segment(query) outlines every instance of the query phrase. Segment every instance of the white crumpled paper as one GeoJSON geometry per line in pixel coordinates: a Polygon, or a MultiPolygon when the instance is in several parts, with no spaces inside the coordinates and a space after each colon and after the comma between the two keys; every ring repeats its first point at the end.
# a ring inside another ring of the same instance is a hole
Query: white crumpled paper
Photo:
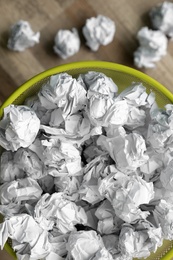
{"type": "Polygon", "coordinates": [[[97,126],[101,126],[107,127],[110,125],[124,125],[126,121],[127,123],[128,114],[129,112],[127,103],[125,100],[117,101],[113,101],[112,99],[102,96],[98,94],[94,94],[96,95],[92,95],[89,99],[89,103],[87,113],[93,125],[97,126]]]}
{"type": "Polygon", "coordinates": [[[36,244],[31,250],[31,253],[30,251],[30,246],[26,243],[22,244],[16,241],[14,241],[12,246],[16,251],[17,249],[17,256],[19,260],[38,260],[38,256],[39,257],[43,260],[64,260],[64,256],[67,252],[66,248],[66,244],[68,240],[69,234],[63,234],[59,232],[55,227],[51,232],[45,232],[43,231],[36,244]],[[32,254],[33,257],[30,257],[30,254],[32,254]],[[36,250],[38,250],[38,253],[36,253],[36,250]],[[43,250],[41,248],[44,247],[43,250]],[[40,249],[39,248],[40,245],[40,249]]]}
{"type": "Polygon", "coordinates": [[[109,97],[112,98],[116,97],[118,91],[118,87],[112,79],[104,74],[104,73],[94,71],[90,71],[85,74],[80,74],[77,80],[80,84],[84,85],[84,86],[88,91],[88,95],[89,97],[93,95],[95,93],[101,94],[109,97]]]}
{"type": "Polygon", "coordinates": [[[76,148],[73,144],[67,143],[69,142],[54,139],[50,139],[49,141],[45,140],[41,142],[44,148],[43,157],[44,163],[45,165],[51,167],[53,171],[48,173],[55,177],[68,175],[73,176],[83,175],[82,174],[82,165],[80,153],[80,150],[76,148]]]}
{"type": "Polygon", "coordinates": [[[59,108],[52,111],[49,123],[50,126],[45,125],[41,125],[39,129],[43,129],[46,133],[50,134],[55,137],[64,138],[64,141],[66,138],[70,138],[74,140],[79,140],[83,138],[88,135],[91,135],[91,133],[93,129],[90,123],[88,116],[83,112],[70,115],[65,119],[63,119],[62,114],[63,113],[61,109],[59,108]]]}
{"type": "Polygon", "coordinates": [[[153,212],[154,218],[157,224],[157,225],[161,227],[164,239],[168,240],[172,240],[173,238],[173,232],[172,228],[173,224],[173,205],[169,203],[164,200],[160,200],[160,203],[157,205],[156,206],[153,212]]]}
{"type": "Polygon", "coordinates": [[[8,237],[12,239],[12,246],[19,260],[85,260],[130,260],[134,257],[146,257],[160,246],[164,238],[172,238],[172,220],[173,196],[172,184],[173,140],[173,105],[168,104],[162,109],[158,108],[153,91],[148,94],[144,85],[139,82],[133,82],[122,92],[118,94],[118,86],[108,77],[102,73],[91,71],[74,79],[70,75],[63,73],[52,76],[44,83],[37,95],[25,100],[25,106],[8,106],[7,111],[12,109],[12,115],[4,111],[7,116],[0,121],[0,143],[5,143],[0,162],[0,196],[1,200],[0,213],[4,215],[4,221],[0,226],[0,245],[2,249],[8,237]],[[14,128],[19,135],[13,133],[10,144],[5,138],[5,134],[13,118],[14,128]],[[35,130],[33,118],[37,120],[37,132],[35,130]],[[32,132],[33,136],[28,137],[28,133],[32,132]]]}
{"type": "Polygon", "coordinates": [[[160,200],[164,200],[169,203],[172,204],[173,204],[173,191],[171,191],[168,189],[164,188],[160,180],[160,178],[158,178],[154,183],[154,197],[151,201],[151,205],[158,205],[160,201],[160,200]]]}
{"type": "Polygon", "coordinates": [[[37,155],[37,154],[28,149],[19,148],[16,152],[14,156],[14,162],[18,167],[20,169],[29,177],[33,178],[34,179],[38,179],[42,178],[45,174],[44,173],[44,165],[37,155]]]}
{"type": "Polygon", "coordinates": [[[74,113],[84,108],[84,107],[86,103],[86,91],[82,85],[76,81],[76,79],[66,73],[60,73],[49,78],[48,82],[44,83],[41,89],[38,94],[39,99],[41,103],[41,105],[47,109],[52,109],[61,108],[62,110],[62,117],[65,118],[69,115],[74,113]]]}
{"type": "Polygon", "coordinates": [[[149,27],[144,27],[142,28],[141,28],[137,35],[137,37],[140,46],[138,48],[134,53],[134,64],[139,68],[145,67],[146,68],[151,68],[155,67],[155,62],[160,61],[161,57],[165,55],[167,51],[167,46],[168,42],[167,38],[164,34],[164,33],[158,30],[152,30],[147,28],[149,27]]]}
{"type": "Polygon", "coordinates": [[[131,225],[129,224],[124,224],[122,227],[119,238],[119,247],[122,253],[126,254],[135,258],[140,258],[149,256],[151,252],[155,252],[158,246],[161,246],[163,241],[161,228],[159,226],[158,228],[154,226],[149,222],[145,220],[139,219],[137,222],[131,225]]]}
{"type": "MultiPolygon", "coordinates": [[[[69,233],[65,234],[62,234],[59,230],[59,229],[54,227],[52,231],[49,232],[48,237],[50,244],[51,242],[52,250],[53,252],[60,257],[61,255],[61,257],[67,254],[67,250],[66,245],[68,243],[69,233]]],[[[51,258],[49,259],[51,260],[51,258]]],[[[59,258],[57,259],[59,260],[59,258]]]]}
{"type": "Polygon", "coordinates": [[[101,235],[102,234],[107,234],[118,233],[121,229],[121,227],[124,222],[123,220],[116,215],[113,207],[110,201],[108,200],[104,200],[98,207],[95,212],[95,215],[99,221],[98,220],[97,229],[101,235]]]}
{"type": "Polygon", "coordinates": [[[41,178],[37,180],[39,185],[43,191],[43,192],[48,193],[52,193],[54,190],[55,180],[54,182],[54,177],[48,174],[49,175],[46,175],[41,178]]]}
{"type": "Polygon", "coordinates": [[[26,177],[26,176],[25,172],[16,165],[14,161],[14,153],[13,153],[10,151],[5,151],[1,154],[0,163],[0,183],[9,182],[19,178],[20,179],[26,177]]]}
{"type": "Polygon", "coordinates": [[[81,184],[79,189],[80,199],[84,200],[92,204],[92,205],[97,203],[103,200],[105,198],[99,193],[98,188],[98,179],[103,177],[104,173],[104,169],[106,168],[109,163],[110,160],[108,155],[107,154],[103,154],[93,159],[90,163],[89,162],[85,168],[84,166],[83,180],[81,184]]]}
{"type": "Polygon", "coordinates": [[[153,184],[152,182],[148,183],[138,176],[127,176],[118,170],[115,174],[113,171],[110,175],[99,181],[99,188],[98,186],[99,193],[110,201],[114,209],[116,215],[123,220],[128,223],[130,223],[140,218],[145,218],[150,214],[146,210],[145,212],[141,211],[139,207],[141,204],[145,204],[149,203],[154,196],[153,184]]]}
{"type": "Polygon", "coordinates": [[[169,37],[173,38],[173,3],[168,1],[166,1],[161,3],[160,3],[155,6],[151,9],[149,13],[151,21],[153,28],[161,31],[166,35],[169,37]]]}
{"type": "Polygon", "coordinates": [[[114,232],[113,234],[103,235],[102,238],[105,247],[108,251],[113,257],[114,260],[132,260],[132,257],[125,253],[125,254],[120,251],[118,243],[119,241],[119,235],[116,235],[114,232]]]}
{"type": "MultiPolygon", "coordinates": [[[[128,105],[129,105],[133,108],[134,107],[142,107],[140,106],[149,107],[147,106],[152,105],[152,102],[150,105],[150,101],[149,96],[146,91],[146,87],[141,83],[133,82],[130,86],[125,89],[117,96],[116,100],[126,100],[128,105]]],[[[154,100],[153,101],[154,103],[154,100]]]]}
{"type": "MultiPolygon", "coordinates": [[[[69,257],[72,257],[72,259],[77,260],[91,259],[91,258],[95,257],[96,253],[101,250],[104,246],[101,236],[97,235],[97,233],[96,232],[91,230],[92,231],[74,231],[70,234],[67,247],[69,257]]],[[[110,260],[111,260],[111,258],[107,258],[110,260]]],[[[96,259],[98,258],[93,258],[96,259]]]]}
{"type": "MultiPolygon", "coordinates": [[[[65,139],[65,141],[57,139],[51,139],[53,138],[46,140],[40,140],[36,139],[36,141],[28,148],[32,151],[37,154],[38,158],[40,158],[40,159],[44,165],[43,176],[47,174],[49,174],[53,176],[54,177],[64,177],[68,175],[71,176],[77,176],[82,175],[82,169],[81,154],[80,150],[76,146],[71,143],[68,143],[65,139]]],[[[41,166],[40,161],[39,162],[39,166],[41,166]]]]}
{"type": "Polygon", "coordinates": [[[17,204],[18,203],[23,201],[32,200],[37,200],[41,197],[42,191],[42,190],[38,184],[35,180],[29,177],[27,177],[27,178],[15,180],[10,182],[7,182],[0,186],[0,201],[2,205],[7,205],[7,204],[12,202],[17,204]]]}
{"type": "Polygon", "coordinates": [[[34,46],[37,43],[39,43],[40,33],[41,32],[34,33],[31,28],[30,24],[26,21],[21,20],[19,21],[11,27],[11,29],[9,37],[7,46],[10,50],[22,52],[23,51],[27,48],[34,46]]]}
{"type": "Polygon", "coordinates": [[[104,248],[100,249],[99,251],[97,251],[95,255],[92,259],[95,260],[113,260],[113,258],[111,254],[110,254],[106,248],[104,248]]]}
{"type": "Polygon", "coordinates": [[[85,38],[87,42],[86,43],[92,51],[96,51],[99,49],[100,45],[105,45],[109,44],[113,40],[116,29],[115,23],[111,19],[107,17],[102,15],[98,15],[97,17],[93,17],[86,20],[86,23],[84,27],[83,28],[83,33],[85,38]]]}
{"type": "Polygon", "coordinates": [[[152,120],[151,121],[148,126],[147,136],[147,140],[156,152],[160,152],[163,153],[163,149],[166,153],[166,149],[169,148],[171,149],[172,147],[173,129],[173,107],[171,104],[165,106],[165,110],[163,109],[155,109],[151,111],[150,115],[152,120]]]}
{"type": "Polygon", "coordinates": [[[67,175],[65,176],[55,177],[54,180],[55,190],[58,192],[63,192],[64,194],[64,196],[73,201],[78,201],[79,199],[79,190],[82,180],[82,176],[71,176],[67,175]]]}
{"type": "Polygon", "coordinates": [[[134,133],[126,134],[125,130],[121,127],[118,127],[114,132],[114,136],[109,138],[103,135],[100,136],[97,141],[97,145],[99,145],[104,150],[108,152],[113,160],[116,162],[117,168],[125,172],[129,170],[135,170],[142,165],[148,160],[148,156],[145,152],[146,150],[146,146],[145,141],[141,135],[137,133],[134,133]]]}
{"type": "Polygon", "coordinates": [[[61,58],[66,59],[71,56],[78,52],[80,47],[80,40],[77,29],[76,28],[72,28],[72,30],[59,30],[56,35],[54,41],[54,49],[55,53],[57,53],[61,58]]]}
{"type": "Polygon", "coordinates": [[[21,105],[19,106],[14,105],[10,105],[4,109],[4,115],[1,121],[0,122],[0,145],[7,150],[9,150],[16,151],[18,148],[23,147],[28,147],[35,140],[36,136],[38,133],[40,125],[40,121],[33,110],[32,110],[26,106],[21,105]]]}
{"type": "Polygon", "coordinates": [[[3,240],[1,244],[2,249],[4,245],[8,237],[9,237],[14,240],[13,246],[14,250],[17,249],[19,250],[19,254],[28,254],[32,260],[33,257],[35,259],[42,258],[48,255],[51,250],[51,245],[48,240],[48,233],[41,228],[34,220],[32,217],[26,214],[21,214],[19,215],[13,216],[8,219],[7,219],[1,224],[0,233],[1,233],[0,237],[3,237],[3,240]]]}
{"type": "Polygon", "coordinates": [[[164,188],[165,188],[170,191],[173,191],[173,169],[172,171],[173,167],[173,160],[171,160],[167,166],[162,170],[160,176],[160,180],[164,188]]]}
{"type": "Polygon", "coordinates": [[[52,110],[51,109],[49,110],[45,107],[42,106],[40,101],[38,97],[39,96],[31,96],[33,97],[29,97],[26,99],[24,104],[29,107],[33,110],[34,110],[37,116],[40,120],[40,123],[45,125],[49,124],[52,110]]]}
{"type": "Polygon", "coordinates": [[[75,229],[75,225],[78,224],[84,224],[84,226],[87,222],[87,217],[85,212],[83,208],[79,206],[78,206],[73,202],[65,198],[64,197],[63,192],[59,192],[51,195],[47,194],[44,194],[37,203],[35,207],[35,213],[34,217],[35,219],[44,230],[50,230],[52,229],[54,225],[64,234],[75,229]]]}

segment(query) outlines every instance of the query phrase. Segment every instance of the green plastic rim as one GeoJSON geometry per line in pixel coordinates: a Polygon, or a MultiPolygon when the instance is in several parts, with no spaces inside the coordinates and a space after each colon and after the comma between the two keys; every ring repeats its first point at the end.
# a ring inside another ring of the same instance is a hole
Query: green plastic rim
{"type": "Polygon", "coordinates": [[[154,86],[168,98],[169,98],[172,103],[173,103],[173,94],[165,87],[157,81],[144,73],[137,70],[124,65],[119,64],[110,62],[100,61],[84,61],[80,62],[75,62],[54,67],[43,72],[37,75],[30,79],[19,87],[17,90],[12,93],[8,99],[4,102],[0,108],[0,116],[2,116],[4,108],[13,103],[14,100],[24,92],[31,86],[42,80],[47,77],[51,76],[51,75],[63,72],[70,70],[70,71],[75,70],[81,68],[91,68],[89,69],[96,68],[102,69],[101,68],[105,69],[105,68],[109,70],[109,69],[114,70],[128,74],[132,76],[140,78],[141,80],[146,82],[149,84],[154,86]]]}

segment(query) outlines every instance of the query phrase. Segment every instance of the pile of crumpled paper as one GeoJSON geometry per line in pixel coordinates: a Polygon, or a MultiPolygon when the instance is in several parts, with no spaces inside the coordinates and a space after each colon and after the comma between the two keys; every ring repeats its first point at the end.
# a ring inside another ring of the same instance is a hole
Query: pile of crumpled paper
{"type": "Polygon", "coordinates": [[[82,74],[76,79],[66,73],[51,76],[42,86],[38,94],[27,99],[23,105],[11,105],[4,109],[4,115],[0,123],[0,145],[4,148],[0,163],[0,212],[4,217],[4,221],[0,225],[0,244],[2,249],[8,238],[12,239],[12,246],[19,260],[35,260],[39,259],[50,260],[119,260],[148,257],[153,252],[162,245],[163,239],[173,240],[173,170],[173,105],[167,104],[164,109],[158,108],[153,91],[149,94],[141,83],[133,83],[120,93],[117,86],[112,79],[100,72],[91,71],[82,74]]]}

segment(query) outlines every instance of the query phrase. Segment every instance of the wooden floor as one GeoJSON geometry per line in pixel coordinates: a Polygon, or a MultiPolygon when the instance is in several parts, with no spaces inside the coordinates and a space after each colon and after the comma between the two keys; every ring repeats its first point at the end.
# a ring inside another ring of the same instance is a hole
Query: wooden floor
{"type": "MultiPolygon", "coordinates": [[[[151,26],[148,15],[149,9],[162,1],[154,0],[147,1],[145,0],[134,0],[132,1],[126,0],[47,0],[0,0],[0,101],[1,103],[17,88],[23,83],[35,75],[45,70],[58,65],[75,61],[90,60],[98,60],[114,62],[133,67],[133,53],[139,44],[136,39],[136,35],[139,29],[144,26],[151,26]],[[99,14],[102,14],[109,17],[116,22],[116,32],[114,40],[111,44],[102,47],[95,53],[91,51],[86,47],[84,39],[82,35],[82,27],[85,23],[86,19],[99,14]],[[10,26],[21,19],[29,21],[34,31],[40,31],[41,34],[40,43],[22,53],[12,52],[6,48],[10,26]],[[81,39],[81,47],[79,52],[72,57],[65,60],[60,59],[53,51],[54,37],[56,33],[59,29],[70,29],[75,26],[79,31],[81,39]]],[[[146,69],[142,71],[151,76],[173,92],[173,41],[169,41],[168,52],[157,64],[156,69],[146,69]]],[[[0,254],[0,260],[11,260],[3,250],[0,254]]]]}

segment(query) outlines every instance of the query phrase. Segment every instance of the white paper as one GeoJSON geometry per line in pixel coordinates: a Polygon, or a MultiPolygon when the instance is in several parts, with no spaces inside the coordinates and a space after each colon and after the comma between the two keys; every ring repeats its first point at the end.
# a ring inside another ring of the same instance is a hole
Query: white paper
{"type": "Polygon", "coordinates": [[[83,137],[88,134],[90,133],[92,127],[89,120],[88,115],[87,117],[86,113],[78,113],[70,115],[64,120],[62,116],[62,111],[59,107],[59,109],[55,109],[51,114],[51,118],[49,124],[51,126],[42,125],[41,124],[40,129],[42,129],[47,133],[53,135],[64,137],[71,138],[75,139],[83,137]]]}
{"type": "Polygon", "coordinates": [[[104,200],[96,210],[95,215],[98,219],[99,220],[98,223],[97,230],[98,230],[100,234],[110,234],[119,232],[121,228],[121,226],[124,222],[123,220],[118,217],[115,213],[114,209],[110,202],[108,200],[104,200]]]}
{"type": "Polygon", "coordinates": [[[40,260],[65,260],[65,258],[63,258],[55,253],[54,252],[50,252],[50,254],[45,258],[40,260]]]}
{"type": "Polygon", "coordinates": [[[18,203],[23,201],[32,200],[37,200],[41,197],[42,191],[42,190],[38,184],[35,180],[29,177],[26,178],[17,180],[16,180],[2,184],[0,187],[0,200],[2,205],[7,205],[7,204],[12,202],[17,204],[18,203]]]}
{"type": "Polygon", "coordinates": [[[26,99],[24,104],[33,110],[34,110],[37,116],[40,120],[41,125],[42,124],[46,124],[45,125],[49,124],[52,110],[50,108],[50,110],[42,106],[40,101],[38,97],[39,96],[31,96],[33,97],[29,97],[26,99]]]}
{"type": "Polygon", "coordinates": [[[66,73],[62,73],[51,76],[46,83],[44,83],[41,89],[38,94],[38,96],[43,107],[50,109],[61,108],[63,112],[62,114],[63,118],[66,118],[67,116],[76,112],[83,109],[86,103],[86,91],[83,86],[76,81],[76,79],[66,73]]]}
{"type": "Polygon", "coordinates": [[[126,124],[125,122],[125,127],[130,130],[132,130],[138,127],[143,126],[144,126],[146,117],[145,111],[134,107],[130,109],[129,114],[127,120],[126,124]]]}
{"type": "Polygon", "coordinates": [[[82,83],[88,91],[88,97],[89,97],[95,93],[101,94],[109,97],[112,98],[116,97],[118,91],[118,87],[112,79],[104,74],[104,73],[93,71],[89,71],[85,74],[80,74],[77,80],[78,81],[82,83]]]}
{"type": "Polygon", "coordinates": [[[145,180],[147,180],[148,181],[152,179],[152,182],[154,177],[157,173],[161,171],[164,165],[164,159],[162,154],[156,152],[152,149],[147,148],[147,154],[149,157],[148,161],[140,167],[140,171],[145,175],[145,180]]]}
{"type": "Polygon", "coordinates": [[[114,260],[132,260],[132,257],[126,254],[121,253],[118,245],[119,237],[120,236],[113,234],[111,234],[102,236],[102,237],[105,247],[110,253],[113,257],[114,260]]]}
{"type": "Polygon", "coordinates": [[[97,94],[90,96],[89,103],[89,105],[87,111],[87,113],[89,117],[92,124],[96,126],[102,126],[107,127],[110,125],[124,125],[127,121],[128,116],[129,112],[129,108],[127,103],[126,100],[114,101],[114,100],[104,96],[97,94]]]}
{"type": "Polygon", "coordinates": [[[53,230],[51,233],[45,232],[42,233],[38,240],[38,242],[31,251],[27,244],[20,244],[15,241],[13,243],[13,248],[18,251],[17,252],[17,256],[19,259],[26,260],[38,260],[38,258],[42,260],[61,260],[65,259],[60,256],[66,254],[67,251],[65,247],[69,235],[63,235],[59,232],[53,230]],[[39,249],[39,246],[44,248],[43,250],[39,249]],[[30,257],[30,253],[31,253],[32,253],[32,257],[30,257]],[[37,250],[39,251],[37,252],[33,252],[37,250]]]}
{"type": "Polygon", "coordinates": [[[69,233],[65,234],[62,234],[59,230],[58,228],[53,228],[53,230],[49,232],[48,237],[52,247],[52,251],[58,255],[61,256],[61,257],[66,255],[67,253],[66,244],[68,243],[69,233]]]}
{"type": "Polygon", "coordinates": [[[134,53],[134,64],[139,68],[143,68],[141,67],[147,68],[151,68],[155,67],[155,62],[159,61],[167,52],[167,47],[168,41],[166,36],[161,32],[162,31],[149,29],[148,27],[144,27],[139,30],[139,31],[137,35],[137,38],[139,42],[139,46],[135,52],[134,53]]]}
{"type": "Polygon", "coordinates": [[[168,36],[172,38],[173,36],[173,3],[169,2],[170,1],[165,1],[165,2],[158,4],[151,9],[149,13],[151,21],[153,28],[160,30],[168,36]]]}
{"type": "Polygon", "coordinates": [[[128,223],[130,223],[140,218],[140,217],[145,218],[149,215],[149,212],[142,212],[139,207],[142,204],[149,203],[154,196],[153,184],[152,182],[148,183],[140,177],[131,176],[129,177],[122,173],[117,171],[116,175],[113,173],[109,175],[102,180],[99,180],[99,188],[98,186],[99,193],[110,201],[114,209],[116,215],[123,220],[128,223]]]}
{"type": "Polygon", "coordinates": [[[108,138],[108,137],[102,135],[98,138],[97,143],[102,149],[107,151],[110,155],[112,159],[116,162],[117,168],[121,169],[122,171],[127,172],[127,170],[135,170],[142,165],[145,164],[148,159],[148,157],[146,153],[145,154],[146,148],[146,146],[145,141],[141,135],[133,132],[134,133],[127,134],[121,130],[120,126],[115,132],[113,137],[108,138]]]}
{"type": "Polygon", "coordinates": [[[100,249],[100,250],[96,252],[96,254],[94,258],[91,259],[95,260],[113,260],[113,258],[111,254],[110,254],[106,248],[104,248],[100,249]]]}
{"type": "MultiPolygon", "coordinates": [[[[36,117],[39,123],[38,131],[32,141],[28,141],[28,146],[4,151],[1,156],[0,167],[1,182],[0,189],[0,196],[1,200],[0,211],[4,216],[4,221],[0,226],[0,245],[3,246],[9,236],[12,240],[12,248],[16,250],[19,260],[82,260],[86,259],[95,260],[111,259],[122,260],[130,260],[134,257],[146,257],[160,245],[165,237],[172,238],[172,216],[173,194],[172,187],[173,137],[173,104],[167,104],[165,108],[159,109],[155,101],[155,96],[153,92],[148,94],[145,87],[141,83],[133,82],[122,92],[118,94],[118,88],[114,82],[104,74],[92,71],[84,75],[80,75],[77,80],[64,73],[53,76],[46,81],[38,96],[33,97],[25,102],[24,111],[30,114],[29,119],[25,124],[26,116],[17,117],[23,106],[15,107],[17,113],[11,117],[10,115],[0,122],[0,142],[6,142],[6,148],[10,146],[4,138],[7,124],[6,118],[17,122],[18,117],[28,131],[28,121],[36,117]]],[[[18,131],[23,129],[19,123],[18,131]]],[[[16,139],[12,138],[14,145],[16,139]]]]}
{"type": "Polygon", "coordinates": [[[35,207],[35,215],[34,217],[35,219],[43,229],[47,230],[51,230],[52,229],[54,225],[64,234],[65,234],[75,229],[75,225],[79,223],[80,224],[86,224],[87,222],[87,217],[85,212],[83,208],[79,206],[78,206],[73,202],[64,198],[63,193],[64,192],[59,192],[57,193],[53,193],[52,195],[46,194],[42,195],[41,199],[38,202],[35,207]],[[53,218],[51,217],[54,216],[53,218]]]}
{"type": "Polygon", "coordinates": [[[34,141],[39,130],[40,125],[40,121],[33,110],[32,110],[26,106],[20,105],[21,106],[9,105],[8,107],[4,108],[4,116],[2,120],[0,122],[0,145],[7,150],[9,150],[16,151],[18,148],[23,147],[27,147],[32,144],[33,140],[34,141]]]}
{"type": "Polygon", "coordinates": [[[74,231],[70,234],[69,238],[67,248],[69,256],[71,257],[75,260],[79,260],[90,259],[95,256],[95,255],[98,251],[104,247],[103,241],[102,240],[100,236],[94,231],[77,231],[79,232],[74,231]]]}
{"type": "Polygon", "coordinates": [[[106,126],[110,124],[123,124],[126,120],[128,112],[128,108],[125,101],[118,102],[114,105],[114,98],[116,95],[118,89],[116,84],[108,77],[102,73],[99,73],[91,71],[89,72],[83,76],[81,74],[81,77],[84,83],[88,89],[87,97],[89,101],[88,103],[89,103],[86,110],[90,120],[93,125],[99,126],[101,125],[106,126]],[[123,110],[121,109],[122,107],[123,105],[123,110]]]}
{"type": "Polygon", "coordinates": [[[41,161],[44,162],[44,158],[43,154],[44,150],[44,146],[42,144],[42,137],[38,138],[38,136],[35,140],[28,148],[32,151],[37,154],[38,158],[40,158],[41,161]]]}
{"type": "Polygon", "coordinates": [[[50,139],[49,141],[45,140],[41,141],[44,148],[43,156],[44,160],[44,165],[54,168],[54,173],[48,172],[50,174],[55,177],[68,175],[71,176],[77,176],[82,175],[82,165],[80,153],[80,150],[75,147],[76,146],[67,142],[54,139],[50,139]]]}
{"type": "Polygon", "coordinates": [[[156,205],[158,205],[159,204],[160,200],[164,200],[168,203],[173,204],[173,191],[171,191],[163,187],[163,186],[161,182],[159,178],[154,184],[154,197],[151,201],[151,204],[156,205]]]}
{"type": "Polygon", "coordinates": [[[8,237],[16,241],[13,245],[14,250],[15,249],[20,248],[21,253],[24,249],[26,252],[26,245],[29,244],[29,248],[28,248],[26,253],[30,254],[31,259],[34,258],[41,258],[45,256],[50,252],[51,248],[51,247],[48,241],[48,233],[44,231],[43,230],[34,220],[32,217],[26,214],[19,214],[21,215],[12,216],[11,218],[7,219],[1,224],[0,229],[0,233],[1,233],[0,237],[2,237],[2,234],[5,234],[5,240],[0,240],[0,244],[2,249],[8,237]]]}
{"type": "Polygon", "coordinates": [[[82,182],[79,189],[80,199],[84,200],[92,204],[92,205],[97,203],[103,200],[104,198],[105,197],[101,196],[98,190],[98,179],[102,177],[104,170],[106,167],[109,161],[109,156],[104,154],[99,156],[94,159],[89,163],[88,163],[86,167],[84,167],[83,181],[82,182]]]}
{"type": "Polygon", "coordinates": [[[84,149],[83,154],[84,157],[86,162],[88,163],[98,156],[104,153],[103,152],[103,151],[97,147],[95,141],[93,140],[97,140],[98,136],[97,136],[94,138],[88,140],[92,140],[92,141],[91,145],[89,142],[87,145],[87,140],[85,144],[86,144],[86,148],[84,149]]]}
{"type": "Polygon", "coordinates": [[[1,214],[5,217],[10,217],[21,212],[21,211],[24,206],[25,205],[19,202],[17,203],[10,202],[10,203],[4,205],[0,205],[0,214],[1,214]]]}
{"type": "Polygon", "coordinates": [[[98,15],[97,17],[94,17],[87,19],[85,25],[82,30],[83,32],[83,34],[86,40],[86,44],[92,51],[96,51],[99,49],[100,45],[105,45],[109,44],[113,40],[116,29],[114,21],[107,17],[102,15],[98,15]]]}
{"type": "Polygon", "coordinates": [[[8,182],[12,181],[19,178],[19,179],[22,178],[26,177],[26,176],[25,172],[16,165],[14,161],[14,153],[13,153],[10,151],[5,151],[1,154],[0,163],[0,181],[1,183],[8,182]]]}
{"type": "Polygon", "coordinates": [[[54,190],[54,183],[55,185],[54,181],[54,177],[48,174],[49,175],[46,175],[41,178],[37,180],[39,185],[44,192],[47,193],[52,193],[54,190]]]}
{"type": "Polygon", "coordinates": [[[10,37],[9,35],[9,37],[7,46],[10,50],[22,52],[23,51],[27,48],[34,46],[37,43],[39,43],[40,33],[40,32],[35,33],[33,32],[29,23],[29,22],[21,20],[20,20],[15,24],[11,27],[10,37]]]}
{"type": "Polygon", "coordinates": [[[119,238],[119,247],[121,251],[125,254],[126,254],[135,258],[145,258],[149,256],[151,251],[155,252],[158,246],[161,246],[163,241],[161,228],[159,226],[158,228],[154,227],[151,223],[145,220],[140,220],[133,225],[133,226],[128,224],[124,224],[121,230],[121,232],[119,238]]]}
{"type": "Polygon", "coordinates": [[[173,205],[169,203],[162,199],[158,205],[157,204],[153,212],[154,218],[157,224],[157,225],[161,227],[164,239],[168,240],[172,240],[173,238],[173,233],[172,229],[173,221],[173,205]]]}
{"type": "Polygon", "coordinates": [[[123,100],[125,99],[129,105],[134,107],[147,106],[147,100],[148,94],[146,92],[146,87],[144,87],[142,83],[136,83],[134,82],[124,90],[117,96],[116,100],[123,100]]]}
{"type": "Polygon", "coordinates": [[[19,169],[23,170],[27,176],[32,178],[33,179],[39,179],[43,177],[44,175],[44,167],[43,163],[39,158],[36,153],[35,153],[28,149],[19,148],[16,152],[14,156],[14,161],[15,165],[17,165],[19,169]]]}
{"type": "Polygon", "coordinates": [[[54,180],[55,190],[58,192],[63,192],[66,197],[70,200],[74,201],[78,201],[79,199],[79,189],[81,184],[82,178],[82,176],[62,176],[60,177],[55,177],[54,180]]]}
{"type": "Polygon", "coordinates": [[[80,45],[80,40],[77,29],[76,28],[72,28],[72,30],[59,30],[56,35],[54,41],[54,49],[55,53],[57,53],[61,58],[66,59],[71,56],[72,56],[79,51],[80,45]]]}
{"type": "Polygon", "coordinates": [[[160,180],[164,188],[166,188],[168,190],[173,191],[173,170],[172,172],[173,164],[173,160],[171,161],[170,161],[168,165],[162,170],[161,169],[160,180]]]}
{"type": "Polygon", "coordinates": [[[156,55],[161,55],[161,56],[166,54],[167,44],[168,41],[164,34],[161,31],[157,30],[152,30],[147,27],[144,27],[140,29],[137,35],[137,38],[139,41],[140,46],[146,48],[150,49],[156,52],[156,55]]]}
{"type": "Polygon", "coordinates": [[[171,141],[172,135],[173,123],[172,110],[173,112],[172,106],[168,106],[166,109],[166,111],[163,109],[155,109],[151,111],[151,122],[149,123],[147,136],[147,140],[156,152],[160,152],[163,153],[163,150],[166,150],[166,148],[171,147],[171,141]]]}

